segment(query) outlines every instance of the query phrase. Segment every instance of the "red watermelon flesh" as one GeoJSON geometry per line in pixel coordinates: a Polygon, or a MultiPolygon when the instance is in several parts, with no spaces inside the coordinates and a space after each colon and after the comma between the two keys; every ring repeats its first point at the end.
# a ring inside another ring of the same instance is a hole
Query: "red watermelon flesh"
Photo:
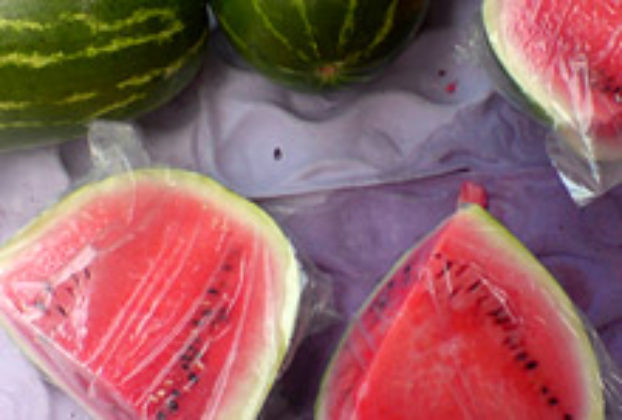
{"type": "Polygon", "coordinates": [[[503,67],[529,97],[557,123],[562,131],[573,129],[574,133],[566,132],[582,151],[600,159],[610,159],[622,156],[622,31],[622,8],[618,0],[578,0],[570,2],[566,0],[485,0],[483,8],[484,22],[490,43],[503,67]],[[583,144],[591,141],[595,144],[583,144]]]}
{"type": "Polygon", "coordinates": [[[10,330],[52,378],[83,403],[94,416],[107,419],[254,419],[277,373],[293,330],[299,287],[298,271],[291,247],[273,222],[257,208],[204,177],[180,171],[146,170],[116,177],[84,187],[47,212],[0,251],[0,314],[10,330]]]}
{"type": "Polygon", "coordinates": [[[604,419],[603,398],[597,360],[583,326],[569,299],[542,266],[503,228],[478,206],[470,205],[460,210],[424,242],[404,255],[364,306],[344,337],[325,375],[316,409],[316,420],[422,419],[447,420],[473,419],[484,420],[604,419]]]}

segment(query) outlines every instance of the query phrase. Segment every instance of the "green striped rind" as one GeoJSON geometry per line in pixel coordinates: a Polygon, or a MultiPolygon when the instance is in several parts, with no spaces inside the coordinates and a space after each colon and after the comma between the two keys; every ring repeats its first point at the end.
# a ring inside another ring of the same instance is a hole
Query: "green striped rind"
{"type": "Polygon", "coordinates": [[[426,13],[429,0],[320,0],[312,2],[301,0],[214,0],[211,4],[222,29],[238,52],[259,71],[272,79],[290,86],[305,89],[323,89],[368,80],[397,55],[407,44],[420,25],[426,13]]]}
{"type": "Polygon", "coordinates": [[[0,81],[0,150],[62,141],[84,133],[87,123],[96,118],[126,119],[137,117],[171,99],[194,77],[201,63],[208,33],[204,0],[134,0],[123,2],[109,0],[81,1],[69,0],[22,0],[19,7],[0,2],[0,81]]]}

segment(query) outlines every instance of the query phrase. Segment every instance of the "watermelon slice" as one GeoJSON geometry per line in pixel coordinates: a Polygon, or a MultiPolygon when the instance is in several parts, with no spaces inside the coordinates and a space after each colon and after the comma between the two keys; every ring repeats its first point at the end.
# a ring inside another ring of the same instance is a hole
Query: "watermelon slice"
{"type": "Polygon", "coordinates": [[[622,158],[622,53],[621,46],[622,8],[618,0],[578,0],[570,2],[566,0],[484,0],[482,17],[488,41],[495,55],[507,74],[529,100],[543,112],[557,127],[563,138],[581,154],[593,160],[610,160],[622,158]]]}
{"type": "MultiPolygon", "coordinates": [[[[449,420],[472,419],[485,420],[604,419],[604,406],[598,361],[581,321],[571,302],[551,276],[521,244],[478,205],[469,204],[464,206],[433,234],[402,257],[360,311],[339,346],[324,377],[316,408],[316,420],[382,420],[419,419],[449,420]]],[[[483,198],[478,191],[468,188],[465,192],[479,201],[483,198]]]]}
{"type": "Polygon", "coordinates": [[[47,374],[98,419],[255,419],[279,369],[294,329],[301,285],[298,266],[291,246],[272,220],[257,207],[202,176],[184,171],[151,169],[122,174],[83,187],[46,212],[0,250],[0,316],[11,333],[47,374]]]}

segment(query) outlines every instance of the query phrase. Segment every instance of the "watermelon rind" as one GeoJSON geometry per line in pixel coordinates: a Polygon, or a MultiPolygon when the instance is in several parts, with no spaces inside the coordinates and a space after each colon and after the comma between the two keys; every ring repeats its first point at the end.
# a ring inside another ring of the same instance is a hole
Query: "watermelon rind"
{"type": "Polygon", "coordinates": [[[236,52],[260,73],[279,84],[302,91],[319,91],[332,90],[372,80],[405,49],[422,24],[429,8],[430,0],[349,0],[345,1],[323,0],[312,2],[298,0],[290,2],[275,0],[215,0],[210,4],[223,32],[236,52]]]}
{"type": "Polygon", "coordinates": [[[495,63],[500,69],[496,72],[501,74],[502,84],[510,88],[503,91],[510,100],[532,115],[534,119],[552,126],[557,137],[568,143],[576,154],[590,161],[610,161],[622,158],[622,151],[620,147],[610,146],[599,140],[598,136],[587,127],[588,121],[582,121],[592,115],[583,115],[554,90],[550,88],[538,73],[529,69],[527,63],[516,46],[504,39],[501,32],[504,24],[501,20],[504,0],[483,0],[480,16],[483,24],[485,35],[485,47],[490,49],[495,58],[495,63]]]}
{"type": "Polygon", "coordinates": [[[137,118],[169,101],[193,80],[203,63],[209,32],[205,2],[201,0],[176,1],[172,0],[134,0],[122,2],[111,0],[59,0],[52,2],[45,0],[20,0],[0,3],[0,92],[0,150],[20,149],[66,141],[85,134],[89,122],[100,118],[126,120],[137,118]]]}
{"type": "Polygon", "coordinates": [[[478,230],[487,240],[491,248],[496,250],[495,258],[502,259],[504,254],[511,255],[513,260],[525,271],[529,271],[534,282],[543,295],[548,296],[555,307],[559,316],[572,331],[576,340],[574,344],[579,351],[577,353],[581,360],[578,364],[584,368],[584,377],[587,381],[583,385],[584,389],[589,390],[589,408],[586,420],[603,420],[605,416],[605,403],[603,395],[604,386],[602,381],[599,362],[595,353],[581,317],[570,299],[556,280],[518,239],[478,204],[464,204],[447,222],[442,224],[403,254],[358,310],[340,340],[326,369],[322,379],[315,407],[315,420],[333,420],[327,412],[326,399],[332,394],[328,384],[340,354],[359,319],[374,299],[384,288],[386,284],[412,255],[414,251],[434,240],[436,236],[448,222],[455,223],[458,219],[470,221],[479,226],[478,230]]]}
{"type": "MultiPolygon", "coordinates": [[[[109,177],[103,180],[85,185],[67,195],[55,205],[42,212],[37,218],[11,238],[0,249],[0,272],[11,264],[12,258],[25,250],[35,246],[39,238],[45,235],[46,231],[54,226],[54,221],[60,219],[106,192],[144,179],[169,185],[181,189],[186,189],[195,197],[217,205],[220,209],[224,209],[233,219],[255,230],[269,245],[283,266],[283,303],[279,317],[280,323],[277,334],[278,341],[272,350],[276,354],[262,358],[259,353],[253,367],[254,377],[246,383],[240,383],[237,394],[240,400],[220,408],[215,419],[254,419],[261,410],[274,382],[277,378],[282,364],[290,347],[295,328],[300,300],[303,274],[292,245],[275,221],[258,206],[233,192],[210,178],[197,173],[178,169],[159,168],[137,170],[109,177]]],[[[77,401],[94,418],[101,417],[90,408],[90,402],[80,398],[68,387],[58,377],[35,352],[30,349],[27,340],[20,334],[7,317],[0,313],[0,323],[22,350],[45,375],[57,386],[77,401]]]]}

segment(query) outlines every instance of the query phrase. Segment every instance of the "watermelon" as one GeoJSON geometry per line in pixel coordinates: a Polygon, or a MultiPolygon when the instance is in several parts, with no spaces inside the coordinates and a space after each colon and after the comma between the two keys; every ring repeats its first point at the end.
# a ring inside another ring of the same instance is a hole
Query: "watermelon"
{"type": "Polygon", "coordinates": [[[208,34],[205,0],[6,0],[0,2],[0,114],[0,150],[62,141],[84,133],[86,124],[94,118],[127,119],[136,117],[166,102],[188,84],[200,67],[208,34]]]}
{"type": "Polygon", "coordinates": [[[534,108],[534,113],[545,115],[572,148],[581,155],[593,160],[606,161],[622,158],[622,55],[620,51],[619,29],[622,25],[622,9],[618,0],[580,0],[571,2],[560,0],[483,0],[482,17],[487,40],[495,57],[507,76],[534,108]]]}
{"type": "Polygon", "coordinates": [[[97,419],[255,419],[279,370],[293,334],[300,293],[300,274],[292,247],[274,222],[260,209],[203,176],[178,170],[142,169],[89,184],[71,194],[43,214],[0,249],[0,318],[10,333],[50,378],[79,402],[97,419]]]}
{"type": "Polygon", "coordinates": [[[294,87],[310,90],[329,88],[355,82],[367,80],[381,69],[403,49],[421,24],[429,5],[429,0],[296,0],[292,1],[274,0],[212,0],[211,5],[223,31],[238,53],[259,71],[276,81],[294,87]]]}
{"type": "MultiPolygon", "coordinates": [[[[604,403],[598,360],[580,317],[569,299],[551,276],[523,246],[479,205],[465,204],[420,244],[404,254],[360,310],[340,343],[324,376],[316,406],[316,420],[428,419],[441,420],[477,419],[568,420],[604,418],[604,403]]],[[[465,192],[472,197],[481,197],[480,191],[468,187],[465,192]]]]}

